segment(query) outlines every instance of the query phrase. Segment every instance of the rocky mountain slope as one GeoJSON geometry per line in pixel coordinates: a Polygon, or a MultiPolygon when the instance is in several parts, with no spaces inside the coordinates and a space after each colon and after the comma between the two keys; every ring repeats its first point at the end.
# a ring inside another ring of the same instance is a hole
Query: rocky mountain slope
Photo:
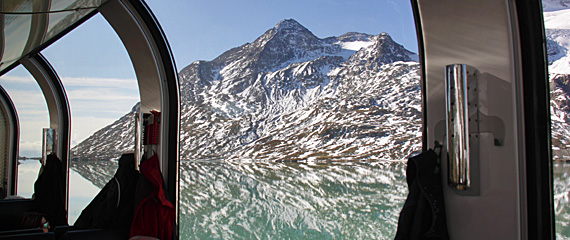
{"type": "MultiPolygon", "coordinates": [[[[388,34],[371,35],[360,33],[348,33],[338,37],[318,38],[294,19],[281,21],[254,41],[229,50],[212,61],[197,61],[184,68],[179,74],[182,100],[181,113],[181,156],[182,160],[199,159],[239,159],[289,161],[313,159],[390,160],[401,160],[420,147],[420,116],[421,108],[417,56],[393,41],[388,34]]],[[[566,1],[545,1],[545,17],[551,86],[552,130],[555,160],[570,159],[570,143],[566,138],[570,133],[570,88],[568,79],[570,75],[570,26],[564,21],[566,1]]],[[[99,131],[72,150],[73,159],[108,159],[117,157],[132,146],[133,132],[132,116],[135,109],[116,122],[99,131]]]]}
{"type": "MultiPolygon", "coordinates": [[[[181,92],[185,97],[182,108],[181,157],[185,159],[226,159],[230,158],[290,161],[309,159],[337,159],[341,158],[358,159],[384,158],[380,151],[385,144],[414,139],[419,125],[419,111],[405,103],[419,108],[418,63],[403,63],[411,60],[416,56],[396,43],[385,33],[375,36],[356,33],[349,33],[337,38],[319,39],[295,20],[284,20],[253,42],[231,50],[210,62],[195,62],[180,72],[181,92]],[[409,108],[417,110],[406,116],[405,123],[416,123],[405,127],[411,136],[397,136],[395,129],[386,119],[403,114],[409,108]],[[348,46],[360,45],[364,47],[356,51],[348,46]],[[393,97],[405,96],[401,99],[388,98],[391,92],[393,97]],[[393,106],[402,101],[403,106],[393,106]]],[[[396,154],[396,160],[405,156],[396,154]]],[[[408,155],[411,148],[404,150],[408,155]]]]}
{"type": "Polygon", "coordinates": [[[544,9],[544,16],[548,51],[549,73],[551,92],[551,108],[552,132],[553,156],[554,160],[570,160],[570,142],[567,136],[570,136],[570,80],[570,24],[567,20],[570,15],[570,1],[566,0],[548,0],[543,1],[544,9]]]}
{"type": "MultiPolygon", "coordinates": [[[[375,36],[361,33],[348,33],[338,37],[318,38],[295,20],[289,19],[280,22],[254,41],[227,51],[212,61],[196,61],[179,72],[182,99],[181,118],[181,159],[214,159],[243,158],[286,161],[309,159],[377,159],[400,160],[419,148],[420,134],[420,98],[417,56],[392,40],[386,32],[375,36]]],[[[122,147],[132,144],[132,123],[125,122],[135,113],[131,112],[113,124],[96,133],[72,150],[73,159],[107,159],[129,149],[122,147]]]]}
{"type": "Polygon", "coordinates": [[[134,150],[134,139],[135,123],[134,118],[140,107],[140,104],[136,104],[131,110],[131,111],[113,123],[99,130],[79,144],[72,148],[71,153],[71,159],[75,161],[80,160],[105,160],[118,159],[122,153],[132,151],[134,150]]]}

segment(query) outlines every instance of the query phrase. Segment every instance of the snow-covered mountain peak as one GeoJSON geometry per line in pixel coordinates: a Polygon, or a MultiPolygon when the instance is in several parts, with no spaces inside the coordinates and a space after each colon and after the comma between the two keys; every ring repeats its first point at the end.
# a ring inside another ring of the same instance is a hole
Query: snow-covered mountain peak
{"type": "Polygon", "coordinates": [[[295,20],[293,19],[284,19],[274,26],[274,29],[278,31],[302,31],[307,30],[305,27],[295,20]]]}
{"type": "Polygon", "coordinates": [[[387,40],[388,41],[394,42],[390,35],[388,33],[384,32],[383,32],[376,36],[377,39],[381,39],[385,41],[387,40]]]}
{"type": "Polygon", "coordinates": [[[359,41],[363,42],[372,41],[374,35],[367,34],[363,33],[355,32],[349,32],[337,37],[333,37],[325,39],[329,41],[330,41],[334,39],[335,41],[342,42],[355,42],[359,41]]]}
{"type": "Polygon", "coordinates": [[[347,52],[340,54],[346,59],[356,52],[362,48],[366,48],[374,43],[374,35],[367,34],[363,33],[353,32],[349,32],[337,37],[329,37],[324,39],[325,42],[331,44],[338,45],[347,52]]]}
{"type": "MultiPolygon", "coordinates": [[[[262,71],[275,71],[291,64],[310,60],[314,59],[318,56],[335,54],[340,51],[340,47],[326,43],[325,41],[317,37],[306,28],[296,21],[292,19],[281,20],[276,26],[268,30],[252,43],[248,43],[236,48],[230,50],[224,53],[212,61],[218,68],[226,68],[225,73],[231,73],[227,67],[231,65],[233,69],[241,68],[254,69],[262,71]]],[[[229,75],[223,74],[225,78],[229,75]]]]}
{"type": "Polygon", "coordinates": [[[371,69],[378,67],[384,64],[392,63],[398,61],[412,61],[416,59],[415,56],[416,54],[406,49],[401,45],[393,41],[389,34],[385,33],[381,33],[381,34],[374,36],[370,45],[365,47],[361,49],[355,54],[350,57],[346,64],[355,64],[359,61],[362,65],[366,61],[366,66],[371,69]]]}
{"type": "MultiPolygon", "coordinates": [[[[352,157],[349,153],[337,152],[337,140],[343,138],[352,143],[363,141],[369,146],[380,147],[386,142],[394,146],[406,141],[406,148],[399,147],[392,157],[402,159],[414,149],[415,144],[408,144],[410,139],[416,144],[419,140],[415,134],[392,134],[394,125],[384,123],[393,117],[402,115],[406,120],[398,121],[404,123],[415,122],[414,126],[404,126],[416,131],[419,115],[412,109],[404,112],[391,108],[397,100],[379,101],[393,89],[405,89],[397,93],[409,96],[416,96],[419,92],[416,86],[418,63],[404,64],[400,61],[410,61],[412,53],[393,41],[386,32],[378,35],[350,32],[337,37],[318,38],[294,19],[286,19],[269,29],[253,42],[228,50],[212,61],[196,61],[179,72],[181,100],[181,157],[201,159],[267,154],[263,159],[295,160],[297,152],[306,152],[306,148],[336,157],[352,157]],[[299,144],[291,145],[283,144],[293,138],[299,144]],[[374,126],[370,126],[369,115],[374,118],[374,126]],[[265,154],[255,149],[268,149],[265,154]],[[349,111],[347,116],[338,112],[349,111]],[[406,83],[406,79],[415,80],[406,83]]],[[[404,101],[419,108],[417,96],[404,101]]],[[[93,144],[86,142],[81,144],[82,150],[93,144]]],[[[98,139],[112,135],[100,133],[98,139]]],[[[108,140],[109,149],[115,145],[108,140]]],[[[368,158],[366,154],[357,158],[368,158]]],[[[112,127],[106,130],[120,129],[112,127]]]]}
{"type": "Polygon", "coordinates": [[[570,21],[570,0],[543,0],[543,7],[548,59],[548,68],[551,88],[550,99],[552,127],[553,159],[557,160],[568,159],[570,142],[567,137],[570,132],[569,123],[570,125],[570,99],[570,73],[570,21]]]}
{"type": "Polygon", "coordinates": [[[546,31],[547,45],[548,50],[549,72],[554,75],[563,74],[570,74],[570,22],[567,20],[570,19],[570,0],[549,0],[543,1],[544,11],[544,19],[546,31]]]}
{"type": "Polygon", "coordinates": [[[309,30],[294,19],[285,19],[280,21],[280,22],[258,39],[259,40],[285,40],[292,44],[305,41],[316,41],[321,39],[317,37],[309,30]]]}

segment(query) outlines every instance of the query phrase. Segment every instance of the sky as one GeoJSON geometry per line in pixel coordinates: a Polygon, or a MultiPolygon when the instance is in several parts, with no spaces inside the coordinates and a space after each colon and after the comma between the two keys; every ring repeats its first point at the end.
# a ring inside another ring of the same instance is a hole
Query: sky
{"type": "MultiPolygon", "coordinates": [[[[348,32],[359,32],[371,34],[389,33],[395,41],[412,51],[417,52],[416,36],[410,1],[380,0],[360,0],[356,1],[332,0],[211,0],[204,1],[188,0],[146,0],[164,30],[173,53],[178,71],[197,60],[211,60],[225,51],[254,40],[283,19],[295,19],[320,38],[339,36],[348,32]]],[[[119,38],[102,16],[98,14],[41,52],[55,68],[63,83],[71,106],[72,124],[72,146],[77,144],[101,128],[112,123],[128,112],[139,101],[138,88],[135,75],[127,53],[119,38]]],[[[0,77],[0,83],[13,99],[17,109],[21,127],[20,156],[39,156],[41,149],[41,129],[49,126],[47,115],[47,109],[39,88],[29,73],[22,66],[0,77]]]]}
{"type": "Polygon", "coordinates": [[[147,3],[153,11],[165,32],[173,51],[178,70],[197,60],[211,60],[225,51],[254,40],[283,19],[295,19],[311,31],[318,37],[323,38],[341,35],[348,32],[359,32],[377,35],[383,32],[389,33],[395,41],[403,45],[409,50],[417,53],[417,41],[410,1],[392,0],[255,0],[211,0],[207,1],[185,0],[146,0],[147,3]]]}

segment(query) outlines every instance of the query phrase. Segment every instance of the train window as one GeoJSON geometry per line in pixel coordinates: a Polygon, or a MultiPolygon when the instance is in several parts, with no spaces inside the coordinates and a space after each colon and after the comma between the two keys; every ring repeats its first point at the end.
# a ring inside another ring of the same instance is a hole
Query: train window
{"type": "Polygon", "coordinates": [[[162,1],[147,1],[167,35],[178,66],[181,92],[180,181],[180,239],[226,238],[239,238],[386,239],[394,237],[399,212],[407,194],[405,179],[405,161],[408,156],[421,150],[421,106],[420,79],[415,30],[410,3],[403,1],[367,1],[358,3],[342,1],[239,1],[215,1],[166,3],[162,1]]]}
{"type": "Polygon", "coordinates": [[[46,103],[41,90],[38,84],[28,71],[24,67],[20,66],[14,69],[0,78],[0,84],[6,91],[10,97],[16,109],[19,122],[19,141],[18,178],[16,190],[16,195],[27,198],[32,198],[34,182],[38,175],[41,164],[39,160],[42,155],[42,129],[49,127],[49,117],[46,103]]]}
{"type": "Polygon", "coordinates": [[[555,217],[556,235],[557,239],[565,239],[570,238],[570,147],[570,142],[567,137],[570,133],[570,110],[569,106],[570,100],[570,62],[568,61],[570,58],[570,25],[567,20],[567,16],[570,12],[570,8],[560,2],[544,0],[543,6],[547,44],[550,86],[551,91],[550,94],[551,100],[550,104],[551,114],[552,144],[554,184],[554,197],[555,217]]]}
{"type": "Polygon", "coordinates": [[[89,14],[96,6],[100,5],[103,0],[96,0],[87,2],[79,0],[34,1],[28,0],[22,1],[2,1],[1,5],[3,18],[2,24],[4,25],[3,31],[4,43],[9,45],[4,46],[1,58],[0,70],[4,70],[14,63],[18,61],[21,56],[29,52],[58,34],[75,22],[89,14]],[[43,14],[27,14],[31,12],[41,13],[43,14]],[[22,41],[29,38],[30,41],[22,41]],[[42,32],[46,34],[43,37],[42,32]]]}
{"type": "Polygon", "coordinates": [[[134,120],[133,116],[139,101],[138,85],[130,59],[121,41],[113,30],[101,15],[96,15],[86,22],[47,48],[42,52],[58,73],[65,88],[70,106],[72,123],[71,128],[70,172],[69,189],[69,224],[73,224],[81,212],[85,207],[106,183],[111,180],[118,167],[117,160],[123,152],[132,152],[134,148],[134,120]],[[123,136],[107,135],[101,135],[107,125],[119,122],[123,124],[117,129],[119,134],[125,132],[123,136]],[[108,140],[116,136],[119,143],[110,145],[108,140]]]}
{"type": "MultiPolygon", "coordinates": [[[[11,45],[4,47],[2,57],[1,55],[2,64],[0,64],[0,69],[4,70],[4,68],[18,60],[18,59],[25,50],[26,46],[26,41],[15,41],[13,40],[27,39],[30,34],[32,17],[29,15],[10,15],[5,18],[3,24],[6,26],[3,28],[5,32],[6,42],[11,45]]],[[[23,3],[12,2],[8,3],[2,2],[3,11],[4,10],[19,12],[28,12],[32,11],[32,6],[31,2],[27,3],[23,3]]]]}

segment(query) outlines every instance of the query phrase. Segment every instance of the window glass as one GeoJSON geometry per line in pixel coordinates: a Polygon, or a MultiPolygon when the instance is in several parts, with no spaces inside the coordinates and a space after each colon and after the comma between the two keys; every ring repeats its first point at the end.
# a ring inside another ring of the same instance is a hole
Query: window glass
{"type": "Polygon", "coordinates": [[[566,239],[570,238],[570,166],[570,142],[568,138],[570,131],[570,110],[569,106],[570,102],[570,54],[570,25],[567,20],[567,15],[570,14],[570,8],[560,1],[543,0],[543,6],[548,56],[550,85],[551,107],[553,164],[554,184],[554,199],[556,227],[556,235],[557,239],[566,239]]]}
{"type": "Polygon", "coordinates": [[[178,66],[181,91],[180,214],[181,239],[221,238],[266,239],[388,239],[394,237],[399,212],[407,194],[404,170],[406,157],[421,150],[421,100],[416,38],[410,2],[363,1],[358,3],[343,1],[317,1],[228,1],[178,2],[147,1],[166,33],[178,66]]]}
{"type": "MultiPolygon", "coordinates": [[[[3,45],[2,54],[0,57],[1,61],[0,66],[0,71],[17,61],[23,53],[26,43],[25,39],[28,39],[30,33],[32,18],[30,15],[6,15],[0,15],[1,21],[0,23],[4,25],[4,32],[2,33],[4,40],[2,44],[3,45]]],[[[11,2],[3,2],[0,5],[8,11],[15,11],[28,12],[32,10],[32,3],[24,1],[19,3],[11,2]]]]}
{"type": "Polygon", "coordinates": [[[72,123],[71,130],[70,172],[69,191],[69,224],[73,224],[83,209],[106,183],[110,181],[117,170],[117,159],[125,152],[132,152],[134,148],[134,115],[139,100],[138,87],[130,59],[119,38],[102,16],[96,15],[42,52],[57,72],[65,88],[70,106],[72,123]],[[114,124],[115,135],[102,133],[109,125],[114,124]]]}
{"type": "Polygon", "coordinates": [[[17,195],[23,197],[30,198],[34,192],[33,187],[38,175],[41,164],[39,160],[42,156],[42,128],[49,128],[49,117],[46,103],[42,92],[38,84],[28,71],[24,67],[20,66],[14,69],[0,78],[0,83],[7,92],[12,100],[17,112],[19,123],[19,157],[17,189],[17,195]]]}
{"type": "Polygon", "coordinates": [[[49,7],[51,12],[48,17],[49,19],[49,23],[45,39],[48,39],[58,34],[73,24],[77,21],[85,16],[102,3],[107,0],[91,0],[87,1],[83,0],[56,0],[51,2],[49,7]]]}
{"type": "Polygon", "coordinates": [[[57,0],[45,1],[22,0],[18,1],[2,1],[0,4],[0,9],[2,9],[0,24],[4,25],[2,34],[5,41],[2,42],[3,46],[3,52],[0,56],[0,70],[3,70],[40,45],[50,40],[90,13],[105,0],[57,0]]]}

